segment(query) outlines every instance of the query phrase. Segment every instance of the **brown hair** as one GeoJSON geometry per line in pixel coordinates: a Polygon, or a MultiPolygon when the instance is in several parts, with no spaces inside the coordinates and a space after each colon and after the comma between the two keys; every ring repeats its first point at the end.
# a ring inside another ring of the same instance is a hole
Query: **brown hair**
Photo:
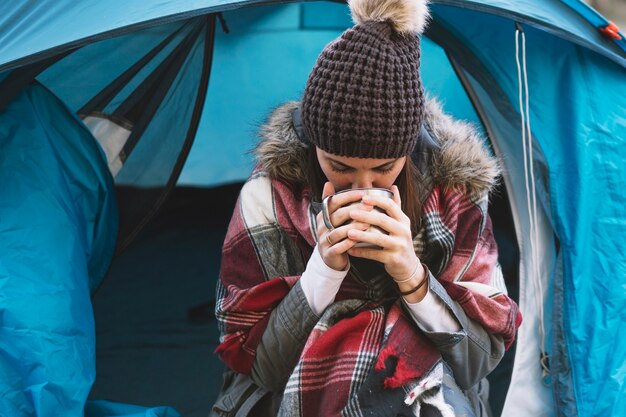
{"type": "MultiPolygon", "coordinates": [[[[422,204],[424,200],[426,191],[422,185],[422,175],[410,156],[407,156],[406,162],[395,183],[398,187],[402,203],[402,211],[410,218],[412,236],[415,237],[421,226],[422,204]]],[[[304,170],[307,181],[311,191],[311,201],[320,203],[324,184],[328,180],[322,170],[317,157],[315,146],[309,146],[307,150],[306,164],[304,170]]]]}

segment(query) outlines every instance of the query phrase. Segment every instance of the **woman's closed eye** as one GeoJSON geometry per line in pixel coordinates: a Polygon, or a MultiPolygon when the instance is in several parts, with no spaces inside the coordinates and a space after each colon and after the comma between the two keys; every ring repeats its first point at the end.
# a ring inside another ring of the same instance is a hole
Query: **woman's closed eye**
{"type": "Polygon", "coordinates": [[[375,168],[374,170],[379,173],[384,174],[388,173],[392,171],[394,167],[394,164],[389,164],[384,166],[375,168]]]}
{"type": "MultiPolygon", "coordinates": [[[[333,171],[339,173],[349,173],[355,171],[355,168],[343,165],[337,164],[331,161],[330,166],[333,171]]],[[[385,174],[390,172],[394,169],[394,164],[387,164],[382,166],[371,169],[376,172],[381,174],[385,174]]]]}
{"type": "Polygon", "coordinates": [[[330,165],[332,171],[339,173],[348,173],[354,171],[354,168],[343,165],[340,165],[333,162],[331,162],[330,165]]]}

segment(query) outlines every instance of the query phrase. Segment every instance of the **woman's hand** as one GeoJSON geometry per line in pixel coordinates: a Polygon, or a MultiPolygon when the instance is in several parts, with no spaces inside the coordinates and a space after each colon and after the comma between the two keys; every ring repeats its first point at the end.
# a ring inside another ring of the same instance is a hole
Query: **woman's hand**
{"type": "MultiPolygon", "coordinates": [[[[333,195],[336,191],[330,182],[326,182],[323,189],[323,198],[332,195],[328,202],[328,212],[331,223],[334,227],[330,231],[325,225],[322,212],[317,215],[317,233],[318,249],[326,265],[335,270],[345,270],[349,262],[347,251],[354,246],[357,242],[347,238],[350,230],[364,231],[370,226],[366,223],[356,222],[346,223],[351,220],[350,215],[350,210],[352,206],[346,206],[361,200],[363,193],[359,191],[353,191],[341,193],[337,195],[333,195]]],[[[374,206],[357,205],[365,212],[372,210],[374,206]]]]}
{"type": "MultiPolygon", "coordinates": [[[[383,263],[387,272],[396,282],[401,292],[405,292],[414,288],[427,279],[426,272],[414,251],[410,220],[401,209],[401,202],[398,188],[394,185],[391,190],[394,194],[392,199],[379,196],[363,195],[362,200],[364,206],[370,206],[371,210],[365,210],[352,208],[349,212],[350,217],[357,222],[377,226],[386,231],[388,235],[375,231],[349,230],[347,236],[351,241],[362,242],[372,244],[381,248],[349,247],[348,255],[374,260],[383,263]],[[371,209],[376,206],[384,210],[387,214],[371,209]]],[[[419,302],[425,295],[428,287],[424,285],[416,292],[405,297],[408,302],[419,302]]]]}

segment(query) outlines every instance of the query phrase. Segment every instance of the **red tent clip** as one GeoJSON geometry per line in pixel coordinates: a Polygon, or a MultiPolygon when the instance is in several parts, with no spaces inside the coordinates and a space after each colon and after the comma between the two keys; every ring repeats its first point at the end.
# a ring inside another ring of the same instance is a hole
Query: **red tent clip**
{"type": "Polygon", "coordinates": [[[598,29],[604,36],[610,39],[619,40],[623,38],[621,34],[619,33],[620,31],[619,27],[614,23],[613,22],[609,22],[607,26],[599,28],[598,29]]]}

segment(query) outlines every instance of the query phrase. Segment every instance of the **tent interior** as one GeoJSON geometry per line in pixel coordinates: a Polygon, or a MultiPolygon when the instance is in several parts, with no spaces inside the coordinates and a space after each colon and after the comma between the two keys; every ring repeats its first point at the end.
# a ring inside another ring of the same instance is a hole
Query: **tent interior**
{"type": "MultiPolygon", "coordinates": [[[[254,165],[249,151],[255,144],[255,131],[274,107],[287,100],[297,100],[304,87],[307,74],[324,45],[351,25],[346,8],[341,4],[312,4],[269,6],[223,13],[228,33],[217,27],[207,99],[195,141],[177,185],[171,192],[159,213],[139,236],[115,259],[107,276],[93,298],[97,335],[97,377],[90,398],[151,406],[171,405],[185,416],[206,416],[219,390],[223,366],[213,352],[219,342],[216,324],[213,314],[215,285],[218,278],[221,246],[240,187],[254,165]]],[[[428,38],[422,42],[422,76],[428,93],[439,98],[446,110],[457,117],[474,122],[481,129],[479,120],[443,50],[428,38]]],[[[501,184],[492,197],[490,210],[500,251],[500,258],[510,295],[517,300],[519,258],[513,221],[505,186],[501,184]]],[[[500,414],[510,379],[514,352],[513,346],[497,370],[492,373],[491,403],[496,416],[500,414]]]]}

